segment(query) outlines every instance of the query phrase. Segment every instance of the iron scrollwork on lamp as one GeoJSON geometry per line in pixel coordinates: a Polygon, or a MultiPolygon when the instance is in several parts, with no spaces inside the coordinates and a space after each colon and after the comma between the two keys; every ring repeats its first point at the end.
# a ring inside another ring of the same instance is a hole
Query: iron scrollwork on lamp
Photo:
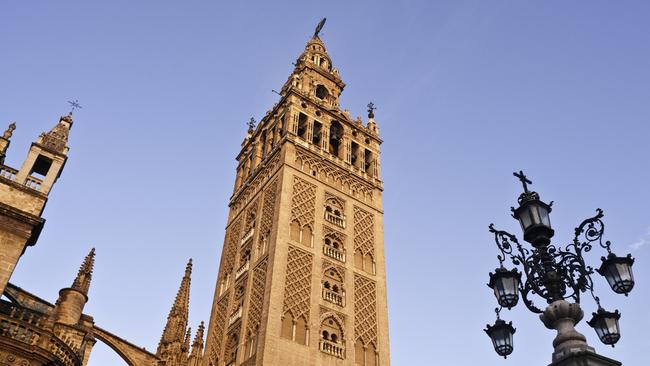
{"type": "MultiPolygon", "coordinates": [[[[550,243],[554,234],[549,215],[553,206],[540,200],[539,194],[528,189],[531,183],[521,171],[513,174],[522,182],[524,191],[518,199],[519,208],[512,208],[513,217],[520,222],[524,239],[531,247],[523,246],[514,235],[489,225],[489,230],[494,236],[496,245],[500,252],[498,256],[499,266],[494,273],[490,273],[489,287],[493,290],[499,306],[510,309],[517,304],[520,296],[527,309],[539,315],[546,327],[559,331],[555,341],[554,361],[565,356],[577,347],[593,351],[587,344],[584,336],[576,331],[574,326],[585,316],[580,307],[582,293],[589,293],[599,307],[588,324],[594,328],[601,342],[613,346],[620,338],[619,319],[621,313],[605,311],[601,306],[599,298],[595,295],[592,275],[596,272],[604,277],[614,292],[627,296],[634,286],[632,267],[634,260],[629,254],[625,257],[617,257],[611,250],[611,243],[603,240],[605,226],[602,220],[604,215],[602,209],[597,209],[596,215],[583,221],[575,230],[573,241],[566,246],[557,246],[550,243]],[[586,264],[585,255],[596,245],[607,251],[607,256],[602,257],[602,264],[597,270],[586,264]],[[534,301],[534,296],[543,299],[548,304],[543,311],[534,301]],[[514,269],[507,269],[503,264],[508,261],[515,265],[514,269]]],[[[504,321],[497,316],[497,324],[487,327],[486,332],[503,326],[504,321]]],[[[510,335],[508,351],[512,352],[512,333],[510,335]]]]}

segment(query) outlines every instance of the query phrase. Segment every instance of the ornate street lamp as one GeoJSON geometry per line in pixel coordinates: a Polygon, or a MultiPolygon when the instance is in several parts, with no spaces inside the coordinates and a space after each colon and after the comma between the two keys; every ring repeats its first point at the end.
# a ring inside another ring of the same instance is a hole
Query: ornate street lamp
{"type": "Polygon", "coordinates": [[[488,287],[492,288],[500,306],[510,309],[518,304],[519,296],[519,284],[521,281],[521,273],[515,268],[512,270],[506,270],[502,265],[496,269],[494,274],[490,273],[490,280],[488,284],[488,287]]]}
{"type": "MultiPolygon", "coordinates": [[[[633,259],[629,253],[626,257],[618,257],[610,251],[610,252],[607,258],[603,257],[601,259],[603,263],[597,271],[600,274],[605,277],[613,291],[620,294],[627,296],[634,286],[634,278],[632,270],[632,266],[634,262],[634,257],[633,259]]],[[[609,251],[609,242],[607,248],[609,251]]]]}
{"type": "MultiPolygon", "coordinates": [[[[509,309],[516,305],[520,297],[527,308],[534,313],[540,314],[540,318],[547,328],[557,330],[558,334],[554,341],[553,363],[558,363],[570,357],[582,357],[585,365],[592,365],[591,360],[597,358],[605,363],[593,363],[600,365],[617,365],[617,362],[595,354],[594,349],[587,345],[585,337],[575,330],[575,325],[585,316],[580,306],[581,295],[588,291],[598,305],[598,310],[588,323],[596,332],[601,342],[613,346],[620,338],[619,320],[621,313],[605,311],[601,306],[599,298],[595,295],[592,277],[595,271],[604,276],[614,292],[628,296],[634,285],[632,267],[634,260],[629,254],[625,257],[617,257],[611,250],[609,241],[603,242],[604,227],[602,209],[597,209],[596,215],[583,221],[576,229],[572,244],[556,246],[550,243],[554,233],[549,216],[552,205],[542,201],[538,193],[530,191],[527,186],[532,183],[521,171],[513,174],[522,182],[524,191],[518,199],[519,207],[511,209],[514,217],[520,223],[525,241],[532,247],[521,245],[515,236],[505,231],[495,229],[493,223],[489,227],[500,253],[497,257],[501,265],[490,276],[489,287],[493,290],[499,305],[509,309]],[[601,267],[596,270],[586,264],[584,254],[590,252],[595,243],[607,251],[607,257],[603,257],[601,267]],[[531,295],[537,295],[547,302],[547,307],[543,310],[535,304],[531,295]],[[508,270],[502,264],[509,259],[517,269],[508,270]]],[[[485,330],[490,337],[497,353],[505,357],[512,352],[512,339],[514,328],[500,319],[497,311],[497,322],[485,330]]]]}
{"type": "Polygon", "coordinates": [[[484,330],[492,340],[495,351],[501,356],[505,358],[513,352],[513,336],[516,330],[512,325],[512,322],[507,323],[499,318],[500,309],[496,307],[495,311],[497,315],[497,319],[494,325],[486,325],[486,329],[484,330]]]}
{"type": "Polygon", "coordinates": [[[620,314],[617,309],[615,312],[608,312],[600,307],[596,312],[592,314],[592,319],[587,322],[592,328],[594,328],[601,342],[608,345],[614,346],[621,337],[619,324],[620,314]]]}

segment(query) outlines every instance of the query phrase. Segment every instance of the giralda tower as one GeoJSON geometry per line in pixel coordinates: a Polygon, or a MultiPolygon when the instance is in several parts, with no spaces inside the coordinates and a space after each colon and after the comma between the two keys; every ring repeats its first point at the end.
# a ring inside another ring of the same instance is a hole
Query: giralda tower
{"type": "Polygon", "coordinates": [[[280,91],[281,98],[256,126],[252,122],[237,158],[238,164],[234,192],[229,203],[230,210],[211,314],[203,366],[262,365],[275,366],[342,365],[389,366],[389,349],[383,232],[382,185],[380,178],[379,148],[381,143],[371,103],[367,122],[351,118],[348,112],[340,110],[339,97],[345,85],[332,63],[319,34],[323,19],[295,64],[295,68],[280,91]]]}

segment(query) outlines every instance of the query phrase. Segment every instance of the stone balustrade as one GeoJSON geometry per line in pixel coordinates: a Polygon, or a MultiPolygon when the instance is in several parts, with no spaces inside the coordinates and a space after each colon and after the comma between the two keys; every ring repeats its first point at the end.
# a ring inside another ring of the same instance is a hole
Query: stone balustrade
{"type": "Polygon", "coordinates": [[[323,248],[323,253],[327,256],[331,258],[335,259],[341,262],[345,262],[346,259],[345,252],[335,248],[328,245],[324,245],[323,248]]]}
{"type": "Polygon", "coordinates": [[[319,342],[319,347],[320,351],[325,353],[336,357],[341,359],[345,359],[345,347],[340,344],[328,340],[322,339],[319,342]]]}
{"type": "Polygon", "coordinates": [[[81,360],[73,350],[63,341],[42,326],[43,320],[43,316],[30,310],[15,306],[7,302],[2,302],[0,305],[0,337],[8,338],[46,351],[52,355],[54,359],[58,360],[61,365],[68,366],[80,366],[81,360]]]}
{"type": "Polygon", "coordinates": [[[243,310],[242,306],[239,306],[237,310],[230,315],[229,320],[229,325],[231,325],[235,323],[236,321],[242,317],[243,310]]]}
{"type": "Polygon", "coordinates": [[[327,301],[340,306],[343,307],[344,305],[344,297],[342,294],[338,293],[326,288],[322,288],[322,298],[327,301]]]}
{"type": "Polygon", "coordinates": [[[28,176],[25,181],[24,185],[27,187],[39,191],[42,184],[42,180],[39,179],[31,176],[28,176]]]}
{"type": "Polygon", "coordinates": [[[255,229],[256,228],[252,227],[251,228],[244,236],[241,240],[241,245],[243,245],[254,236],[255,229]]]}
{"type": "Polygon", "coordinates": [[[239,279],[242,275],[248,271],[250,266],[250,261],[247,260],[236,272],[235,276],[235,280],[239,279]]]}
{"type": "Polygon", "coordinates": [[[15,177],[18,172],[18,170],[12,168],[4,165],[0,165],[0,176],[10,180],[14,180],[15,177]]]}
{"type": "Polygon", "coordinates": [[[333,213],[326,211],[324,216],[325,220],[336,225],[340,227],[345,228],[345,219],[340,216],[336,215],[333,213]]]}

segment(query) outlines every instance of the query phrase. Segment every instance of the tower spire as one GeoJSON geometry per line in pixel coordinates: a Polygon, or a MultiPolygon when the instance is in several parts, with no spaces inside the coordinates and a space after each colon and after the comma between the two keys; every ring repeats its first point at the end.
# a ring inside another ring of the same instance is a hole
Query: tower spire
{"type": "Polygon", "coordinates": [[[168,358],[176,356],[180,356],[185,340],[188,320],[190,285],[192,266],[192,259],[190,258],[186,266],[185,272],[174,302],[168,316],[167,321],[157,351],[157,355],[162,358],[168,358]]]}
{"type": "Polygon", "coordinates": [[[77,290],[81,292],[87,297],[92,277],[92,273],[94,265],[95,253],[95,248],[92,248],[91,250],[85,258],[71,287],[73,289],[77,290]]]}

